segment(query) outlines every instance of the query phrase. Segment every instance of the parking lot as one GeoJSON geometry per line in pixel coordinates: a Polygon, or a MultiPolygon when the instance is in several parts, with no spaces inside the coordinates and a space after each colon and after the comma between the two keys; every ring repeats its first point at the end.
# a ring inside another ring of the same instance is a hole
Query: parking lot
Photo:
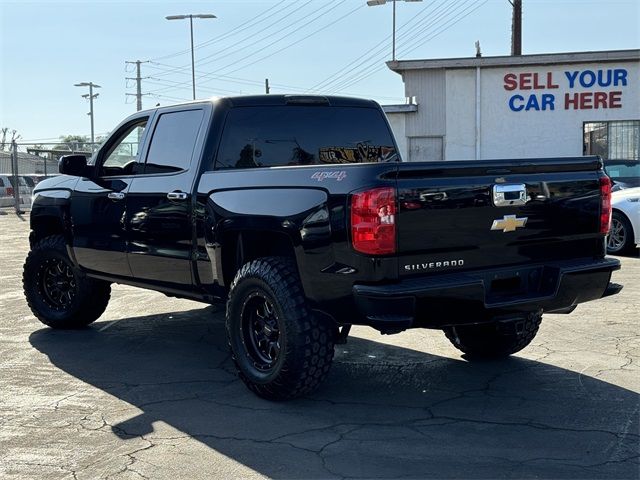
{"type": "Polygon", "coordinates": [[[471,363],[462,358],[439,331],[414,330],[390,337],[365,328],[354,328],[347,344],[338,346],[330,379],[311,397],[286,403],[271,403],[253,396],[235,376],[227,353],[222,309],[117,284],[106,313],[89,328],[77,331],[54,331],[41,325],[26,307],[21,288],[22,264],[28,249],[28,216],[0,215],[1,247],[0,267],[0,478],[172,478],[512,478],[638,478],[640,474],[640,330],[638,325],[640,260],[626,257],[613,280],[626,285],[620,295],[580,306],[572,315],[547,315],[532,346],[506,361],[471,363]]]}

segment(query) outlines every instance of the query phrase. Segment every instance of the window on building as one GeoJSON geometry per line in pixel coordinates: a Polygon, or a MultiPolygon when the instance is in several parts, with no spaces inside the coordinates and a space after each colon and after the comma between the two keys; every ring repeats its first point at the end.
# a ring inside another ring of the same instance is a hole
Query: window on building
{"type": "Polygon", "coordinates": [[[629,159],[636,160],[640,159],[640,120],[628,121],[592,122],[584,123],[583,139],[584,137],[583,149],[584,155],[598,155],[605,159],[629,159]]]}

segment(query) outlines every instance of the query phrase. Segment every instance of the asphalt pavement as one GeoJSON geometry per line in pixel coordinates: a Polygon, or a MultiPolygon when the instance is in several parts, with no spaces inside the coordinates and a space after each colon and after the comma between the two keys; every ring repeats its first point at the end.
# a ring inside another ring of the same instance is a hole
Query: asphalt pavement
{"type": "Polygon", "coordinates": [[[640,479],[640,397],[639,258],[621,258],[624,267],[613,278],[626,286],[619,295],[579,306],[572,315],[545,315],[539,334],[529,348],[505,361],[467,362],[439,331],[415,330],[384,337],[369,328],[354,328],[347,344],[338,346],[333,368],[326,383],[308,398],[277,404],[254,397],[236,377],[227,353],[222,309],[126,286],[114,285],[111,303],[103,316],[88,328],[76,331],[55,331],[41,325],[26,307],[21,284],[22,265],[28,249],[28,217],[0,215],[0,478],[76,479],[323,478],[521,478],[640,479]]]}

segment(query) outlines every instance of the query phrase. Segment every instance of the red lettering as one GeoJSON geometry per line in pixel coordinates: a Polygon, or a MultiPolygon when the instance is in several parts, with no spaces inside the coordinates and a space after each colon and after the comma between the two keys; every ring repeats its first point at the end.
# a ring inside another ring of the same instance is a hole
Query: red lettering
{"type": "Polygon", "coordinates": [[[533,73],[533,89],[540,90],[545,88],[545,85],[539,83],[539,73],[533,73]]]}
{"type": "Polygon", "coordinates": [[[553,73],[551,72],[547,72],[547,88],[552,89],[556,89],[560,87],[558,85],[553,83],[553,73]]]}
{"type": "Polygon", "coordinates": [[[569,110],[572,106],[574,110],[578,108],[579,96],[579,94],[575,93],[573,94],[565,93],[565,110],[569,110]]]}
{"type": "Polygon", "coordinates": [[[517,86],[517,77],[514,73],[509,73],[504,76],[504,89],[508,91],[516,90],[517,86]]]}
{"type": "Polygon", "coordinates": [[[531,80],[532,74],[530,73],[521,73],[519,77],[519,79],[520,89],[525,90],[531,89],[531,80]]]}
{"type": "Polygon", "coordinates": [[[593,93],[591,92],[584,92],[580,94],[580,104],[579,109],[592,109],[593,107],[591,101],[592,103],[593,97],[593,93]]]}
{"type": "Polygon", "coordinates": [[[601,108],[605,109],[607,108],[607,104],[608,94],[604,92],[595,92],[594,95],[594,108],[597,109],[601,108]]]}
{"type": "Polygon", "coordinates": [[[609,93],[609,108],[622,108],[621,99],[622,101],[622,91],[612,91],[610,92],[609,93]]]}

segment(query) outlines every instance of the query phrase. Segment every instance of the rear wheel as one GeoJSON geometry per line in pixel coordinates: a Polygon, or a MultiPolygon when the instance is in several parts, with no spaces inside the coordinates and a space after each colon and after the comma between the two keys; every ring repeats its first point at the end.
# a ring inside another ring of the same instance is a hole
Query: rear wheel
{"type": "Polygon", "coordinates": [[[89,278],[76,268],[68,257],[64,237],[60,235],[55,235],[44,238],[37,242],[29,253],[25,262],[23,276],[23,287],[27,302],[34,315],[43,323],[53,328],[78,328],[86,326],[99,318],[106,308],[110,297],[110,283],[89,278]]]}
{"type": "Polygon", "coordinates": [[[289,399],[310,393],[316,389],[327,376],[332,362],[334,351],[335,326],[328,321],[313,314],[307,306],[295,265],[286,258],[266,257],[245,264],[237,273],[230,289],[226,315],[226,329],[233,360],[239,375],[248,388],[261,397],[273,400],[289,399]]]}
{"type": "Polygon", "coordinates": [[[517,327],[506,331],[497,323],[448,327],[444,329],[445,335],[454,346],[472,358],[496,358],[505,357],[517,352],[529,345],[537,333],[543,316],[538,312],[527,315],[517,327]]]}
{"type": "Polygon", "coordinates": [[[607,238],[607,252],[611,254],[618,254],[631,253],[635,247],[634,233],[631,223],[625,215],[617,211],[615,211],[612,216],[611,229],[607,238]]]}

